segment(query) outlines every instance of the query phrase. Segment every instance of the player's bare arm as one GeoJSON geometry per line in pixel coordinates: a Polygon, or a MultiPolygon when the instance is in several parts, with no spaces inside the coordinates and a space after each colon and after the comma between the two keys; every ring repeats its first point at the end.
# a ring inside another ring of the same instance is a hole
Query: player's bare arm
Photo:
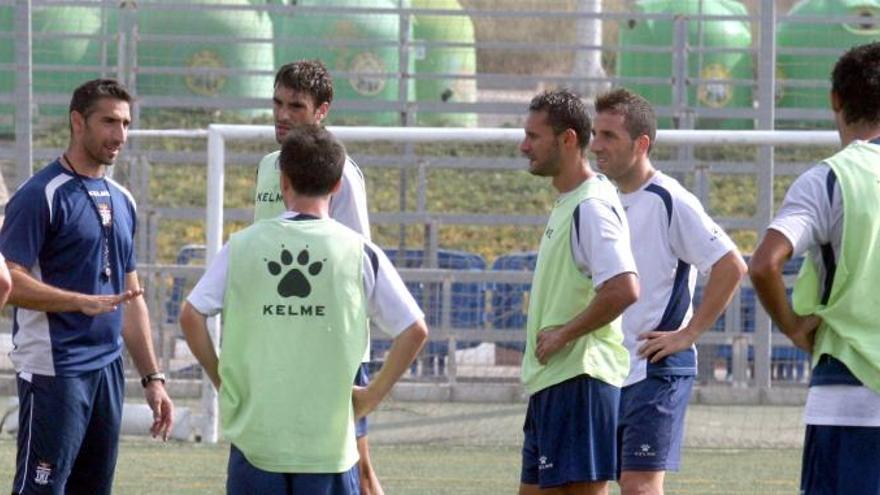
{"type": "Polygon", "coordinates": [[[639,293],[639,284],[636,274],[627,272],[619,274],[608,280],[597,289],[595,297],[584,311],[579,314],[565,325],[541,331],[537,336],[536,356],[541,364],[546,364],[552,356],[570,342],[588,333],[606,325],[622,314],[624,310],[638,299],[639,293]]]}
{"type": "Polygon", "coordinates": [[[814,315],[800,316],[795,313],[786,296],[782,270],[785,263],[792,256],[793,248],[789,240],[782,234],[770,228],[756,250],[750,261],[749,272],[757,297],[773,320],[785,335],[798,347],[807,352],[812,351],[815,332],[821,323],[821,318],[814,315]]]}
{"type": "Polygon", "coordinates": [[[668,356],[689,348],[712,326],[730,302],[742,279],[747,272],[747,266],[737,250],[731,250],[717,261],[712,267],[705,287],[703,300],[686,326],[674,331],[655,331],[642,333],[638,339],[646,341],[639,349],[640,356],[644,357],[655,363],[668,356]]]}
{"type": "Polygon", "coordinates": [[[127,290],[120,294],[110,295],[88,295],[60,289],[44,283],[34,278],[27,268],[7,260],[12,282],[12,290],[9,297],[8,302],[19,307],[42,312],[81,312],[89,316],[115,311],[120,304],[126,303],[142,295],[142,290],[127,290]]]}
{"type": "Polygon", "coordinates": [[[353,401],[356,418],[361,418],[374,410],[390,391],[394,385],[408,368],[421,350],[428,338],[428,330],[424,321],[419,319],[402,332],[394,341],[382,367],[372,378],[367,387],[353,387],[353,401]]]}
{"type": "Polygon", "coordinates": [[[179,317],[179,322],[185,338],[194,356],[203,368],[213,384],[218,390],[221,384],[218,369],[218,357],[207,327],[207,316],[202,314],[187,301],[184,304],[179,317]]]}
{"type": "Polygon", "coordinates": [[[0,308],[4,307],[10,294],[12,287],[12,281],[11,276],[5,263],[5,261],[2,261],[2,256],[0,256],[0,308]]]}
{"type": "MultiPolygon", "coordinates": [[[[137,293],[124,308],[122,335],[127,349],[138,371],[142,377],[159,371],[153,347],[152,336],[147,307],[144,298],[139,295],[144,292],[140,287],[136,271],[125,274],[126,292],[137,293]]],[[[145,398],[153,413],[154,420],[150,429],[153,437],[161,436],[163,440],[167,440],[171,432],[173,424],[173,404],[165,389],[164,382],[157,380],[149,380],[144,389],[145,398]]]]}

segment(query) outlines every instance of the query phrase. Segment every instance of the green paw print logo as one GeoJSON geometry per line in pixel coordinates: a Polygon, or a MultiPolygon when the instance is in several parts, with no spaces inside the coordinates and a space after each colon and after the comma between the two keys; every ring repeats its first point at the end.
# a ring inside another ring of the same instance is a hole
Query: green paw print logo
{"type": "Polygon", "coordinates": [[[285,272],[277,286],[277,293],[283,297],[297,297],[304,298],[309,296],[312,290],[312,286],[304,272],[312,276],[318,275],[323,270],[323,261],[317,261],[309,263],[311,255],[308,250],[308,246],[300,251],[295,260],[292,253],[282,245],[279,262],[266,260],[268,272],[274,276],[278,276],[285,272]],[[297,266],[292,266],[296,260],[297,266]]]}

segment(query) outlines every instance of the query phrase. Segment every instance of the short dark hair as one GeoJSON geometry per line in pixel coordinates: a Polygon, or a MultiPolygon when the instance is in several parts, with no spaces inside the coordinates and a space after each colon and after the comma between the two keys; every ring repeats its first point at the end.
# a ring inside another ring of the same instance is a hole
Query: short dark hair
{"type": "Polygon", "coordinates": [[[282,144],[279,160],[279,167],[297,193],[307,196],[317,197],[329,194],[342,176],[346,155],[345,147],[327,129],[315,124],[295,126],[291,129],[282,144]]]}
{"type": "Polygon", "coordinates": [[[568,129],[575,130],[579,147],[583,153],[589,144],[591,133],[591,121],[588,110],[579,95],[568,89],[557,89],[545,91],[535,96],[530,102],[529,111],[534,112],[545,111],[548,116],[548,122],[557,136],[568,129]]]}
{"type": "Polygon", "coordinates": [[[853,124],[861,122],[867,124],[880,124],[880,41],[851,48],[837,61],[831,74],[832,90],[839,99],[843,113],[844,121],[848,124],[853,124]]]}
{"type": "Polygon", "coordinates": [[[652,148],[656,137],[657,123],[656,115],[652,106],[645,98],[624,88],[616,88],[597,97],[595,103],[596,114],[607,112],[623,116],[623,125],[633,141],[640,136],[645,135],[649,137],[650,143],[648,151],[652,148]]]}
{"type": "Polygon", "coordinates": [[[332,103],[333,95],[333,84],[332,79],[326,67],[320,60],[314,59],[310,60],[301,60],[282,66],[276,74],[274,83],[275,87],[281,86],[299,92],[306,93],[312,97],[316,106],[325,102],[332,103]]]}
{"type": "Polygon", "coordinates": [[[69,113],[76,111],[86,119],[93,110],[99,100],[107,98],[123,101],[131,105],[133,98],[126,88],[120,83],[113,79],[96,79],[85,82],[75,89],[71,98],[69,106],[69,113]]]}

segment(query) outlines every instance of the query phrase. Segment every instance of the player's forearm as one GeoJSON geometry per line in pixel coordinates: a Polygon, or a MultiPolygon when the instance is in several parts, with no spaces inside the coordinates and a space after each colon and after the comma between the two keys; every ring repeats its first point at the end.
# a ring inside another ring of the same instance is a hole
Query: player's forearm
{"type": "Polygon", "coordinates": [[[775,277],[764,274],[751,274],[752,283],[758,299],[771,318],[787,336],[793,329],[796,316],[786,297],[784,281],[780,270],[779,275],[775,277]]]}
{"type": "Polygon", "coordinates": [[[636,301],[639,295],[639,286],[637,276],[632,273],[622,273],[610,279],[604,283],[586,309],[564,326],[563,330],[566,336],[566,340],[570,342],[580,337],[607,325],[620,316],[624,310],[636,301]]]}
{"type": "Polygon", "coordinates": [[[15,265],[10,271],[12,288],[7,301],[17,307],[44,312],[69,312],[80,311],[82,306],[80,302],[81,294],[57,288],[44,283],[36,279],[22,267],[15,265]]]}
{"type": "MultiPolygon", "coordinates": [[[[147,306],[143,297],[139,295],[130,301],[124,306],[122,335],[127,349],[141,376],[158,371],[158,366],[153,347],[152,336],[147,306]]],[[[136,272],[130,272],[125,275],[126,290],[140,292],[140,287],[136,272]]]]}
{"type": "Polygon", "coordinates": [[[687,331],[692,332],[694,340],[710,328],[729,304],[743,277],[747,272],[747,267],[742,258],[736,250],[731,250],[713,265],[707,282],[704,289],[702,302],[696,309],[692,318],[687,327],[687,331]]]}
{"type": "Polygon", "coordinates": [[[794,330],[796,316],[788,301],[782,270],[784,259],[769,258],[761,254],[760,250],[753,255],[749,268],[749,274],[758,299],[771,318],[787,336],[794,330]]]}
{"type": "Polygon", "coordinates": [[[196,310],[193,306],[186,302],[181,311],[179,322],[186,341],[193,355],[201,366],[202,366],[216,388],[221,385],[218,369],[218,357],[207,327],[207,317],[196,310]]]}
{"type": "Polygon", "coordinates": [[[428,338],[428,330],[423,320],[418,320],[396,337],[383,365],[377,374],[373,376],[368,387],[370,391],[376,393],[380,399],[385,397],[394,385],[408,368],[421,350],[428,338]]]}
{"type": "Polygon", "coordinates": [[[11,291],[12,287],[12,283],[11,276],[4,262],[0,261],[0,308],[2,308],[6,303],[11,291]]]}
{"type": "Polygon", "coordinates": [[[139,296],[128,303],[124,308],[123,330],[122,334],[127,349],[141,377],[159,370],[153,347],[152,337],[147,308],[143,297],[139,296]]]}

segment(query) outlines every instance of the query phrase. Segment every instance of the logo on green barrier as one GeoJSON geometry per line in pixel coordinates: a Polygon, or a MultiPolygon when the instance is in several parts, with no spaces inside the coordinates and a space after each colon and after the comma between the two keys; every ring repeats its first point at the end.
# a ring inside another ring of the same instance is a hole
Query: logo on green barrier
{"type": "Polygon", "coordinates": [[[733,88],[731,84],[720,81],[723,80],[729,80],[731,76],[729,69],[721,64],[713,64],[705,66],[700,73],[700,79],[714,79],[715,81],[701,83],[698,88],[697,95],[700,102],[710,108],[721,108],[726,106],[731,100],[733,96],[733,88]]]}
{"type": "Polygon", "coordinates": [[[349,81],[354,91],[363,96],[375,96],[382,92],[385,86],[386,82],[384,74],[386,70],[383,60],[375,54],[370,52],[362,52],[353,56],[349,65],[349,70],[352,74],[349,81]]]}
{"type": "Polygon", "coordinates": [[[880,10],[876,7],[868,5],[854,7],[849,14],[852,17],[859,17],[864,19],[858,22],[848,23],[843,24],[843,27],[852,34],[862,36],[870,36],[880,34],[880,22],[877,21],[880,16],[880,10]]]}
{"type": "Polygon", "coordinates": [[[223,59],[218,54],[211,50],[202,50],[191,55],[187,61],[187,67],[201,70],[197,73],[185,76],[185,84],[193,93],[204,96],[214,96],[218,95],[225,85],[227,77],[220,74],[208,72],[202,70],[219,69],[226,68],[223,59]]]}

